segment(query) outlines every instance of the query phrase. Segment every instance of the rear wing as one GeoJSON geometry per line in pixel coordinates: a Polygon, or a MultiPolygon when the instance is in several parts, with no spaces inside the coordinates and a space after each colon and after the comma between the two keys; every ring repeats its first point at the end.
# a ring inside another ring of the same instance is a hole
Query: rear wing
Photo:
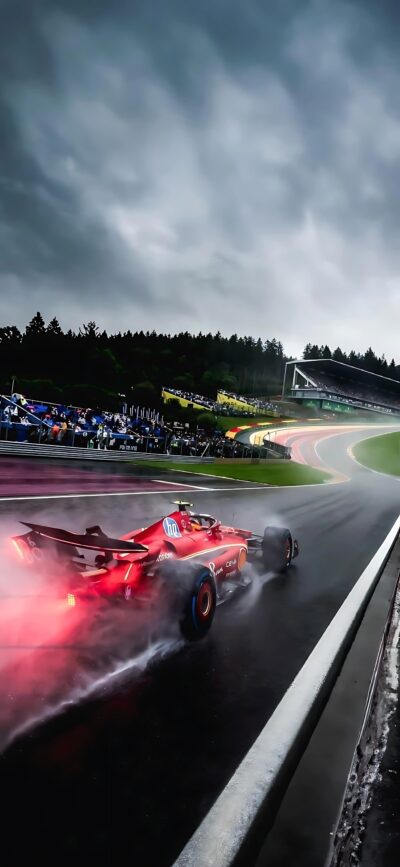
{"type": "Polygon", "coordinates": [[[103,533],[100,527],[88,528],[84,534],[77,534],[58,528],[50,527],[43,525],[21,522],[26,526],[34,533],[41,537],[59,544],[72,546],[76,548],[111,553],[131,553],[148,552],[148,547],[136,542],[112,538],[103,533]]]}

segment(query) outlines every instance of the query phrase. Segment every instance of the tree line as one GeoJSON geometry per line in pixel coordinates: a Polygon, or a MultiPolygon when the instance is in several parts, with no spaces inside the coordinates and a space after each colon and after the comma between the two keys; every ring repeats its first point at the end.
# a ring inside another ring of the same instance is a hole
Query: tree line
{"type": "MultiPolygon", "coordinates": [[[[162,385],[211,396],[215,395],[217,388],[268,398],[279,394],[282,386],[285,362],[292,359],[285,355],[282,343],[275,338],[264,340],[235,335],[179,333],[175,335],[129,330],[112,334],[100,330],[94,321],[84,324],[76,331],[64,331],[55,317],[47,323],[39,311],[21,332],[15,325],[0,327],[0,384],[2,393],[9,393],[13,382],[15,390],[34,398],[52,401],[66,401],[79,405],[118,406],[123,395],[128,403],[158,407],[162,385]]],[[[334,358],[400,380],[400,369],[393,360],[388,364],[384,356],[378,358],[370,347],[365,354],[343,353],[339,347],[331,352],[330,347],[306,345],[303,358],[334,358]]]]}
{"type": "Polygon", "coordinates": [[[338,347],[332,351],[328,345],[319,345],[308,343],[305,348],[303,354],[303,359],[333,359],[339,362],[346,363],[356,367],[360,367],[373,373],[388,377],[400,381],[400,365],[396,365],[394,358],[388,363],[384,355],[378,357],[374,352],[371,347],[367,349],[365,353],[356,353],[353,349],[347,354],[338,347]]]}

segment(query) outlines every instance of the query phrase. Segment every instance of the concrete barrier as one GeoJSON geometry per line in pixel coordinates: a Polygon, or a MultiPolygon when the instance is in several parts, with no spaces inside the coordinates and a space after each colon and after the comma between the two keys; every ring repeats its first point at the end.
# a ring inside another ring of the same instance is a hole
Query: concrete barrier
{"type": "Polygon", "coordinates": [[[348,595],[265,726],[214,805],[175,862],[175,867],[250,867],[255,861],[295,771],[321,716],[381,575],[400,533],[400,516],[348,595]]]}

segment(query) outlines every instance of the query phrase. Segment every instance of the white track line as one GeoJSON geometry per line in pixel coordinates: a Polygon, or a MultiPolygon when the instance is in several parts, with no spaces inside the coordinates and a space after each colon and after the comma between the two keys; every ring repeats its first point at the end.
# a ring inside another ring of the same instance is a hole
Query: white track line
{"type": "MultiPolygon", "coordinates": [[[[0,502],[12,502],[35,501],[93,498],[131,496],[161,496],[167,494],[189,493],[187,487],[183,489],[175,489],[167,491],[117,492],[78,494],[40,495],[0,497],[0,502]]],[[[312,489],[315,487],[322,489],[332,488],[332,485],[328,484],[315,483],[303,485],[297,485],[277,486],[259,483],[254,483],[247,486],[213,487],[195,489],[195,494],[200,495],[207,493],[252,492],[274,492],[304,489],[312,489]]]]}
{"type": "MultiPolygon", "coordinates": [[[[255,481],[251,483],[254,487],[253,488],[245,487],[243,490],[256,490],[259,488],[267,488],[275,490],[282,490],[305,488],[321,487],[333,484],[337,482],[328,480],[325,482],[321,482],[306,484],[280,485],[258,482],[255,481]]],[[[202,472],[177,469],[172,469],[167,471],[169,472],[203,476],[206,478],[239,482],[243,485],[249,485],[251,480],[240,480],[234,477],[225,476],[202,472]]],[[[217,488],[211,489],[210,487],[204,490],[241,490],[243,489],[231,487],[226,489],[217,488]]]]}
{"type": "MultiPolygon", "coordinates": [[[[31,501],[43,500],[72,499],[114,497],[131,496],[159,495],[165,491],[126,491],[122,492],[113,492],[70,494],[37,495],[21,496],[10,496],[0,497],[0,502],[8,502],[31,501]]],[[[187,486],[183,489],[173,489],[164,492],[173,494],[182,493],[187,493],[187,486]]],[[[206,488],[201,488],[199,492],[211,490],[206,488]]]]}
{"type": "MultiPolygon", "coordinates": [[[[171,469],[171,472],[191,474],[192,475],[204,476],[209,478],[218,479],[224,479],[229,481],[233,481],[240,482],[244,484],[248,483],[251,480],[240,480],[235,477],[223,476],[216,474],[200,471],[193,471],[185,470],[177,469],[179,470],[171,469]]],[[[265,484],[260,482],[253,482],[254,485],[265,484]]]]}
{"type": "MultiPolygon", "coordinates": [[[[76,494],[42,495],[16,496],[10,496],[0,497],[0,502],[14,502],[48,500],[79,499],[86,498],[122,497],[123,496],[159,496],[165,491],[136,491],[132,492],[128,491],[124,492],[110,492],[98,493],[76,494]]],[[[251,486],[243,488],[244,487],[206,488],[200,488],[196,490],[198,494],[205,493],[220,492],[270,490],[271,486],[264,486],[260,485],[256,487],[251,486]]],[[[165,492],[170,494],[187,493],[188,490],[186,486],[184,489],[173,489],[165,492]]]]}
{"type": "MultiPolygon", "coordinates": [[[[188,488],[192,490],[208,490],[208,488],[201,486],[179,482],[182,488],[183,487],[188,488]]],[[[170,481],[159,479],[154,479],[152,481],[158,484],[169,485],[170,487],[173,483],[170,481]]]]}
{"type": "Polygon", "coordinates": [[[355,458],[353,450],[356,446],[365,441],[369,439],[377,438],[377,436],[373,435],[357,442],[348,447],[347,454],[351,460],[361,468],[366,471],[371,473],[391,479],[395,481],[400,482],[400,477],[393,474],[387,473],[373,469],[363,464],[355,458]]]}

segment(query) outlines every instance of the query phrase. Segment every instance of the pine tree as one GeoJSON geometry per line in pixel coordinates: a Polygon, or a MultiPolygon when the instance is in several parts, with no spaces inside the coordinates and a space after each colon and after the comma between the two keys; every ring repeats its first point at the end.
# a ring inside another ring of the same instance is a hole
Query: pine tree
{"type": "Polygon", "coordinates": [[[337,347],[334,351],[332,355],[333,359],[339,362],[346,362],[347,359],[345,354],[342,351],[340,347],[337,347]]]}
{"type": "Polygon", "coordinates": [[[79,330],[79,336],[87,338],[97,338],[99,335],[99,329],[97,325],[94,321],[90,321],[87,323],[82,325],[82,326],[79,330]]]}
{"type": "Polygon", "coordinates": [[[22,336],[20,330],[15,326],[6,326],[1,328],[0,329],[0,344],[4,342],[5,343],[13,341],[17,342],[21,342],[22,336]]]}
{"type": "Polygon", "coordinates": [[[57,318],[55,317],[53,318],[52,318],[47,327],[46,331],[48,334],[60,336],[63,333],[60,325],[57,318]]]}
{"type": "Polygon", "coordinates": [[[26,326],[26,335],[34,336],[39,335],[43,335],[46,329],[44,320],[39,310],[36,314],[26,326]]]}

